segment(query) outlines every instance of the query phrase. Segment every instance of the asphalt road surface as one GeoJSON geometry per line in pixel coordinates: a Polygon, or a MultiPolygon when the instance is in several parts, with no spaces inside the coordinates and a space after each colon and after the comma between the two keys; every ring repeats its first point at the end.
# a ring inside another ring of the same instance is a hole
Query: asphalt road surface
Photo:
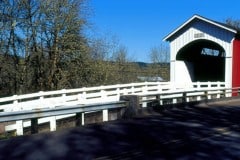
{"type": "Polygon", "coordinates": [[[215,159],[219,160],[224,159],[240,159],[240,100],[234,98],[234,100],[208,104],[192,104],[170,108],[166,107],[165,111],[159,112],[151,111],[151,115],[144,115],[131,119],[90,125],[83,127],[77,127],[55,132],[18,137],[0,141],[0,159],[7,159],[48,160],[71,159],[75,160],[90,159],[96,159],[100,160],[111,159],[177,159],[181,160],[188,159],[215,159]]]}

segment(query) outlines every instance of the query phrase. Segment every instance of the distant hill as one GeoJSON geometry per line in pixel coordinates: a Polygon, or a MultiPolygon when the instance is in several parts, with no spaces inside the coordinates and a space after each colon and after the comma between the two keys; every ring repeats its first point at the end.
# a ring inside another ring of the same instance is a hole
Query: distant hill
{"type": "MultiPolygon", "coordinates": [[[[132,62],[134,63],[138,65],[138,66],[142,68],[146,68],[151,66],[155,64],[151,63],[141,62],[132,62]]],[[[165,67],[170,65],[170,63],[164,63],[166,62],[162,63],[159,63],[160,66],[165,66],[165,67]]]]}

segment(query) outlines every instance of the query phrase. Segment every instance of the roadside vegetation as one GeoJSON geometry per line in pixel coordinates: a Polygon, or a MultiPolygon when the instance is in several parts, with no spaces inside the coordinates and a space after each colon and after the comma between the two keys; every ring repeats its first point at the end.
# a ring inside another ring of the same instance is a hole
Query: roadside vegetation
{"type": "Polygon", "coordinates": [[[54,1],[50,0],[2,0],[0,7],[0,97],[34,92],[67,88],[73,88],[112,84],[136,82],[140,81],[138,77],[161,77],[165,80],[169,79],[168,71],[169,67],[168,61],[164,60],[168,52],[166,47],[153,47],[149,52],[152,62],[148,64],[136,62],[129,57],[127,47],[119,44],[119,42],[109,37],[88,37],[85,31],[89,28],[88,18],[91,15],[87,0],[58,0],[54,1]]]}

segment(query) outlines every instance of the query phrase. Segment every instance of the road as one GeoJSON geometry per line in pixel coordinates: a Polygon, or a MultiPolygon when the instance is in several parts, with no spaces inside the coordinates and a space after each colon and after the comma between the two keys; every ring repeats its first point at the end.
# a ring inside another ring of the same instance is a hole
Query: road
{"type": "Polygon", "coordinates": [[[0,141],[0,159],[52,160],[53,159],[95,159],[99,160],[112,159],[201,159],[239,159],[240,155],[240,99],[234,99],[232,100],[214,103],[207,103],[183,105],[171,108],[165,107],[165,111],[150,110],[147,115],[142,115],[132,119],[116,121],[90,125],[83,127],[72,128],[61,131],[26,136],[22,136],[0,141]]]}

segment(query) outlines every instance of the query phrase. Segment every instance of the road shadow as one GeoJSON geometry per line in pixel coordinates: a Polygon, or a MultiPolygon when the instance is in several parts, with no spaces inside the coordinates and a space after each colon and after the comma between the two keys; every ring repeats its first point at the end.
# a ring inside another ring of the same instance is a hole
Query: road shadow
{"type": "Polygon", "coordinates": [[[240,156],[240,131],[239,118],[240,110],[239,103],[232,103],[230,102],[225,105],[201,105],[193,104],[167,108],[163,110],[153,110],[151,115],[141,116],[131,119],[120,120],[116,121],[73,128],[62,131],[18,137],[7,140],[0,141],[0,159],[37,159],[41,160],[62,159],[152,159],[238,159],[240,156]]]}

